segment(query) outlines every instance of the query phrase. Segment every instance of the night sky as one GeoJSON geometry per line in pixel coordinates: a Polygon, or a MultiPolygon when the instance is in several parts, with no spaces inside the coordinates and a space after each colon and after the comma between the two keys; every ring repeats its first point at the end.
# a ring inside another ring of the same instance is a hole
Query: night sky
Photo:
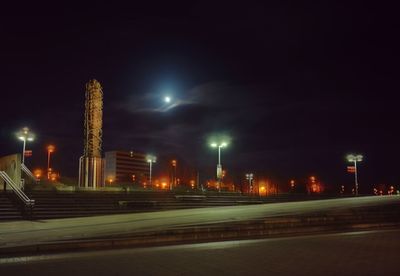
{"type": "Polygon", "coordinates": [[[103,150],[133,150],[158,155],[160,169],[169,158],[178,158],[180,164],[210,177],[214,176],[218,153],[207,146],[210,136],[230,137],[230,146],[222,152],[222,164],[230,173],[238,175],[249,171],[275,178],[283,183],[292,178],[303,179],[313,174],[324,182],[332,185],[351,184],[354,178],[346,172],[345,154],[355,152],[366,156],[359,169],[361,189],[380,183],[399,185],[398,160],[400,155],[399,114],[397,96],[399,92],[399,54],[397,9],[378,3],[337,4],[324,1],[310,5],[284,2],[261,5],[207,4],[188,0],[186,5],[156,4],[145,6],[90,5],[49,7],[36,5],[2,9],[0,20],[0,61],[1,95],[0,156],[22,151],[22,143],[15,138],[15,132],[26,125],[36,133],[36,140],[28,146],[34,152],[27,162],[30,167],[46,166],[46,144],[56,144],[53,167],[65,175],[76,177],[78,173],[78,160],[83,151],[83,123],[85,83],[93,77],[102,83],[104,95],[103,150]],[[172,96],[172,104],[168,106],[162,101],[165,95],[172,96]]]}

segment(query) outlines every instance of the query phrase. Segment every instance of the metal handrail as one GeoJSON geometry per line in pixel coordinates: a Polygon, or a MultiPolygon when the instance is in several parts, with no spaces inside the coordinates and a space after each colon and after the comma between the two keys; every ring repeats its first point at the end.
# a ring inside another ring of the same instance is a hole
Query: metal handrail
{"type": "Polygon", "coordinates": [[[23,162],[21,165],[21,168],[25,173],[27,175],[36,182],[38,181],[38,180],[26,166],[23,162]]]}
{"type": "Polygon", "coordinates": [[[31,200],[13,181],[8,175],[6,172],[2,171],[0,171],[0,176],[12,189],[17,196],[26,206],[31,208],[34,206],[35,202],[35,200],[31,200]]]}

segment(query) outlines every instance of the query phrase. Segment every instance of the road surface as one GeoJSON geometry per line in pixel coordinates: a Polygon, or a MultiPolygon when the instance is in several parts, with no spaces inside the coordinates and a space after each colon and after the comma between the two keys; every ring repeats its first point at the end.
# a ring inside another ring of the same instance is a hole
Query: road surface
{"type": "Polygon", "coordinates": [[[316,275],[400,275],[399,259],[400,255],[400,229],[395,230],[387,230],[345,233],[259,240],[232,241],[144,248],[45,255],[0,259],[0,275],[75,275],[208,275],[316,275]]]}

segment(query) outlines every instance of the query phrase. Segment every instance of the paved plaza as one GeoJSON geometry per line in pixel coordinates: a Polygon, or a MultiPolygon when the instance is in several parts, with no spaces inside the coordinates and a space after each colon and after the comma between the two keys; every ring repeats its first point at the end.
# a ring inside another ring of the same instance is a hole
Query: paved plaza
{"type": "Polygon", "coordinates": [[[277,216],[293,215],[338,210],[342,209],[400,203],[400,196],[386,196],[382,197],[372,196],[367,197],[336,199],[300,202],[265,204],[244,206],[218,207],[141,213],[75,218],[32,221],[17,221],[0,223],[0,248],[31,245],[60,241],[69,241],[107,236],[114,236],[172,229],[229,222],[236,222],[261,219],[277,216]]]}

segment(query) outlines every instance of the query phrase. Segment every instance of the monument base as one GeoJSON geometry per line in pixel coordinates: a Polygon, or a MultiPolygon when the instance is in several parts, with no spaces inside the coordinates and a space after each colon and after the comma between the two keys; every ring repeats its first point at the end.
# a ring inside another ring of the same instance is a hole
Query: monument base
{"type": "Polygon", "coordinates": [[[79,187],[86,188],[92,188],[94,189],[105,186],[104,175],[104,159],[97,157],[86,157],[82,156],[79,161],[79,187]]]}

